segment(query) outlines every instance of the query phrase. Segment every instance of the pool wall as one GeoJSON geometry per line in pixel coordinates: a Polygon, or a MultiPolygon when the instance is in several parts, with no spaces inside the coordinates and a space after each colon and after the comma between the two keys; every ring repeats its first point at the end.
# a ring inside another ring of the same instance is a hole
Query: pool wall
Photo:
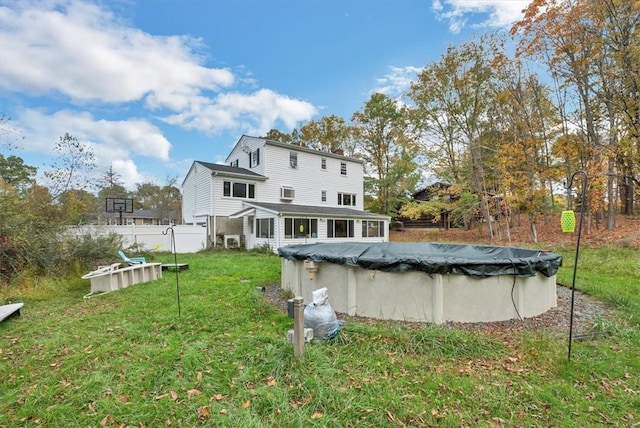
{"type": "Polygon", "coordinates": [[[326,262],[310,262],[302,260],[282,258],[281,288],[292,290],[294,295],[302,296],[306,305],[312,301],[312,291],[324,287],[328,288],[329,301],[335,311],[349,315],[394,320],[429,322],[440,324],[450,321],[457,322],[487,322],[532,317],[543,313],[556,306],[556,275],[547,277],[539,272],[527,277],[515,276],[509,275],[501,275],[479,278],[458,274],[441,274],[416,271],[392,272],[365,269],[355,266],[326,262]]]}

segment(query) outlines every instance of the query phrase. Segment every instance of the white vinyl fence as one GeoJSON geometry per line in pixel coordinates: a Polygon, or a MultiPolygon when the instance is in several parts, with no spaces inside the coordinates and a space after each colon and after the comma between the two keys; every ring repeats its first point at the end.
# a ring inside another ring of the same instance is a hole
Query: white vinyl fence
{"type": "MultiPolygon", "coordinates": [[[[81,236],[89,234],[94,237],[114,233],[122,236],[123,240],[123,249],[137,244],[148,250],[153,249],[157,251],[168,252],[173,252],[171,241],[171,231],[168,226],[137,226],[133,225],[119,226],[85,226],[70,226],[66,232],[72,235],[81,236]]],[[[201,226],[187,225],[175,225],[173,228],[175,239],[175,253],[192,253],[205,249],[207,242],[207,229],[201,226]]]]}

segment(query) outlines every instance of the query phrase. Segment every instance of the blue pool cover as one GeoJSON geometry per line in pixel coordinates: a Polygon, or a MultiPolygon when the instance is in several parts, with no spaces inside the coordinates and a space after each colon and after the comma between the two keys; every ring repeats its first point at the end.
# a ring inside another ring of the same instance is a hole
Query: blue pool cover
{"type": "Polygon", "coordinates": [[[419,271],[432,274],[459,274],[481,278],[500,275],[513,275],[525,277],[534,276],[537,271],[547,277],[555,275],[562,262],[562,256],[548,251],[510,247],[447,244],[439,243],[371,243],[356,242],[352,243],[321,243],[284,246],[278,249],[279,256],[289,260],[307,260],[349,265],[365,269],[392,272],[419,271]]]}

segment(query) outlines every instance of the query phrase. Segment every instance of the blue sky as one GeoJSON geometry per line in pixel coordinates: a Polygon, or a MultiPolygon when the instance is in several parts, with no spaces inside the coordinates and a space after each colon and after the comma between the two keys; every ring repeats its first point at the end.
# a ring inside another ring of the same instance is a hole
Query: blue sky
{"type": "Polygon", "coordinates": [[[175,176],[180,184],[193,161],[222,162],[241,134],[260,136],[273,128],[288,132],[311,120],[334,114],[349,119],[376,91],[395,96],[403,92],[421,67],[438,60],[449,45],[462,43],[478,33],[508,28],[529,2],[517,0],[165,0],[62,1],[54,0],[0,0],[0,113],[5,119],[0,132],[0,154],[21,156],[27,164],[46,170],[53,162],[53,146],[67,132],[91,147],[96,157],[95,175],[100,178],[111,166],[130,189],[144,181],[162,185],[175,176]]]}

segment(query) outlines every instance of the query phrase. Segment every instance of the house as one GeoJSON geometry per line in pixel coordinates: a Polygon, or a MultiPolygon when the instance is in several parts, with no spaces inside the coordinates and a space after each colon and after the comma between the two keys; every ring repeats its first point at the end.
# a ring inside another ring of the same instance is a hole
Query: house
{"type": "Polygon", "coordinates": [[[171,211],[164,213],[153,210],[138,209],[131,212],[122,212],[122,220],[119,213],[115,213],[101,212],[99,222],[110,225],[119,225],[121,220],[123,225],[134,225],[138,226],[145,225],[159,225],[180,224],[181,220],[175,211],[171,211]]]}
{"type": "Polygon", "coordinates": [[[183,200],[183,223],[188,224],[200,224],[207,227],[211,244],[230,246],[243,245],[248,248],[267,246],[273,249],[290,244],[351,241],[388,241],[388,224],[391,217],[363,211],[364,173],[363,162],[337,153],[324,152],[256,137],[242,136],[230,152],[224,165],[199,161],[194,161],[182,184],[183,200]]]}
{"type": "MultiPolygon", "coordinates": [[[[411,195],[411,200],[419,202],[430,202],[436,200],[446,204],[456,200],[457,196],[450,193],[449,189],[451,184],[446,181],[431,178],[424,187],[411,195]]],[[[431,215],[424,215],[419,218],[415,219],[404,217],[397,218],[393,225],[399,230],[421,228],[430,228],[449,229],[451,226],[450,212],[443,208],[438,217],[431,215]]]]}

